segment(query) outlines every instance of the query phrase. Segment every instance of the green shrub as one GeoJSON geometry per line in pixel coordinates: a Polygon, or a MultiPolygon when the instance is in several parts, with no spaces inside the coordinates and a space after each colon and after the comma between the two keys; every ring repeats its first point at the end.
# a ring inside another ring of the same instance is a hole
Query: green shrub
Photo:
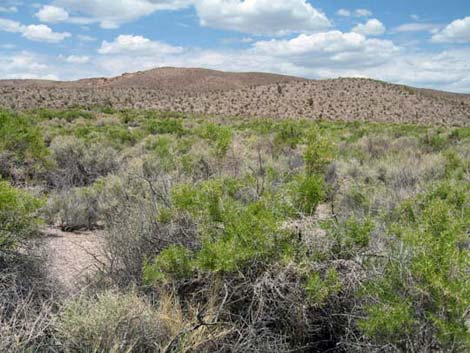
{"type": "Polygon", "coordinates": [[[227,153],[231,145],[233,136],[233,132],[229,127],[217,125],[213,123],[207,123],[201,127],[199,132],[200,136],[208,141],[214,148],[214,153],[217,158],[222,159],[227,153]]]}
{"type": "Polygon", "coordinates": [[[341,289],[341,283],[339,280],[337,271],[331,268],[326,271],[323,277],[318,273],[313,273],[308,279],[305,288],[309,297],[314,303],[318,305],[322,305],[329,297],[338,293],[341,289]]]}
{"type": "Polygon", "coordinates": [[[302,127],[297,122],[291,121],[283,121],[275,126],[275,135],[273,143],[274,143],[274,147],[278,150],[280,150],[285,147],[288,147],[294,150],[301,141],[303,135],[302,131],[302,127]]]}
{"type": "Polygon", "coordinates": [[[307,146],[304,154],[304,158],[306,169],[307,174],[322,173],[325,169],[325,167],[333,161],[334,155],[334,149],[332,143],[328,139],[328,137],[324,137],[315,129],[311,129],[306,136],[306,142],[307,146]]]}
{"type": "Polygon", "coordinates": [[[350,217],[340,224],[333,223],[328,229],[331,237],[334,239],[334,244],[332,249],[334,256],[345,259],[349,259],[357,255],[362,251],[368,248],[371,238],[371,234],[375,227],[373,222],[369,219],[360,220],[354,217],[350,217]]]}
{"type": "Polygon", "coordinates": [[[468,280],[468,265],[470,261],[470,250],[468,246],[468,231],[470,224],[469,186],[458,186],[448,184],[440,186],[426,195],[416,210],[415,215],[407,223],[393,226],[393,231],[399,239],[395,245],[380,277],[368,283],[366,297],[371,298],[371,303],[366,308],[368,315],[360,324],[366,334],[379,342],[393,343],[403,351],[416,350],[424,339],[426,345],[432,344],[444,351],[467,351],[470,347],[470,336],[467,313],[470,306],[470,284],[468,280]]]}
{"type": "Polygon", "coordinates": [[[295,185],[294,196],[295,205],[298,210],[303,213],[307,215],[313,215],[319,203],[324,199],[325,195],[324,184],[323,179],[318,176],[314,174],[307,176],[297,178],[299,179],[295,185]]]}
{"type": "Polygon", "coordinates": [[[6,250],[13,249],[19,244],[29,237],[37,233],[40,221],[37,215],[39,209],[42,205],[42,201],[30,195],[26,192],[12,187],[6,182],[0,180],[0,252],[6,250]]]}
{"type": "Polygon", "coordinates": [[[146,282],[152,283],[171,279],[175,280],[188,277],[192,271],[191,254],[185,247],[178,245],[172,245],[161,251],[154,259],[153,264],[146,264],[144,267],[144,278],[146,282]]]}
{"type": "Polygon", "coordinates": [[[184,133],[184,129],[181,121],[174,119],[164,119],[162,120],[151,120],[147,122],[147,130],[152,134],[175,134],[180,136],[184,133]]]}
{"type": "Polygon", "coordinates": [[[24,179],[29,178],[34,175],[36,171],[48,165],[47,161],[48,151],[42,134],[38,127],[32,124],[32,118],[23,115],[15,114],[0,110],[0,176],[11,178],[16,182],[19,179],[24,179]],[[19,175],[13,171],[19,167],[26,169],[19,175]]]}

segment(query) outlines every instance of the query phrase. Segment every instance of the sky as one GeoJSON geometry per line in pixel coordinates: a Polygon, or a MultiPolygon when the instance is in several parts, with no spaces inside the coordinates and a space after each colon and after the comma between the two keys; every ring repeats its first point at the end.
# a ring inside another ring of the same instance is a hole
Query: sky
{"type": "Polygon", "coordinates": [[[73,80],[88,77],[107,77],[164,66],[200,67],[230,71],[251,71],[272,72],[318,79],[342,77],[367,77],[391,82],[450,91],[470,93],[470,0],[396,0],[392,1],[374,0],[40,0],[36,1],[12,0],[0,0],[0,79],[27,78],[73,80]]]}

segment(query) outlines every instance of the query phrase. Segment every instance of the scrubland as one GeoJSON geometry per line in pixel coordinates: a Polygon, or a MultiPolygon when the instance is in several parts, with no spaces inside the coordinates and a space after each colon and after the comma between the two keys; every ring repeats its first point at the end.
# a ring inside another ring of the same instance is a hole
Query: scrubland
{"type": "Polygon", "coordinates": [[[296,119],[276,120],[106,108],[91,110],[0,111],[0,352],[395,352],[468,352],[470,348],[470,128],[296,119]],[[64,288],[48,269],[43,232],[47,226],[67,231],[100,231],[103,257],[95,262],[96,269],[74,289],[64,288]]]}

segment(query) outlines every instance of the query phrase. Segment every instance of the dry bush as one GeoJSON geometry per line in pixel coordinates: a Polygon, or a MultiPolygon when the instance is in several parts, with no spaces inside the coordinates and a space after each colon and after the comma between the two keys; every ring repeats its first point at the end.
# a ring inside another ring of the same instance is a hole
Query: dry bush
{"type": "Polygon", "coordinates": [[[113,352],[117,353],[124,352],[160,352],[171,336],[171,331],[154,307],[144,299],[139,297],[133,292],[122,294],[111,292],[105,292],[93,297],[84,296],[68,302],[59,314],[56,328],[58,337],[64,352],[113,352]]]}
{"type": "Polygon", "coordinates": [[[55,138],[52,142],[50,148],[56,164],[56,167],[47,174],[47,178],[51,184],[56,188],[61,188],[86,186],[91,184],[97,179],[118,170],[119,166],[117,153],[112,147],[99,144],[87,144],[82,140],[69,136],[55,138]]]}
{"type": "Polygon", "coordinates": [[[142,283],[142,267],[145,260],[152,257],[164,248],[171,244],[183,244],[191,248],[197,247],[196,226],[188,215],[182,214],[171,215],[170,207],[170,182],[166,175],[158,175],[148,176],[142,172],[142,163],[138,162],[134,169],[130,168],[128,175],[107,177],[105,186],[100,195],[100,207],[104,222],[105,230],[103,251],[107,259],[106,275],[118,284],[127,285],[134,283],[142,283]]]}
{"type": "Polygon", "coordinates": [[[44,207],[43,212],[49,224],[54,226],[56,225],[64,231],[91,230],[98,228],[100,217],[100,212],[98,202],[98,195],[99,191],[91,187],[85,188],[74,188],[61,190],[56,192],[49,196],[46,206],[44,207]]]}

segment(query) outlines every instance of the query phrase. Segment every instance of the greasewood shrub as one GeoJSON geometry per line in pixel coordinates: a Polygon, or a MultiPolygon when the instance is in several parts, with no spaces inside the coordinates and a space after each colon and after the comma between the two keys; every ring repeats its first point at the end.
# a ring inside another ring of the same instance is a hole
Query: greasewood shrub
{"type": "MultiPolygon", "coordinates": [[[[43,135],[37,126],[33,125],[32,121],[27,116],[11,113],[0,109],[0,177],[16,179],[24,179],[31,178],[38,169],[47,166],[47,157],[49,153],[45,143],[43,135]],[[19,176],[13,170],[19,167],[25,169],[19,176]]],[[[15,182],[21,180],[14,180],[15,182]]]]}
{"type": "Polygon", "coordinates": [[[37,215],[39,208],[42,206],[43,202],[24,191],[11,187],[8,182],[0,180],[0,252],[13,249],[23,241],[37,232],[40,221],[37,215]]]}
{"type": "Polygon", "coordinates": [[[470,336],[468,310],[470,306],[470,283],[468,279],[468,270],[470,263],[470,252],[468,236],[468,230],[470,226],[470,190],[468,185],[445,183],[436,187],[415,203],[414,210],[407,203],[405,223],[392,226],[392,234],[398,238],[380,276],[368,282],[366,298],[371,301],[366,307],[367,317],[359,321],[359,326],[367,337],[378,342],[392,344],[402,351],[418,350],[422,345],[439,347],[442,351],[452,351],[463,352],[470,349],[470,336]]]}

